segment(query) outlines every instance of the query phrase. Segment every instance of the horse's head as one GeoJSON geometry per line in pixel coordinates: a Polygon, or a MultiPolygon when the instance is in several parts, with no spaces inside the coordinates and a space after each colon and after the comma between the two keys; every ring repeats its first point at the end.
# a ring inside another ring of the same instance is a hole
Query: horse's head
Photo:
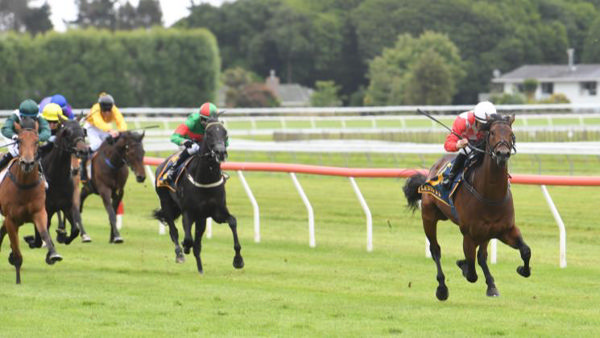
{"type": "Polygon", "coordinates": [[[145,133],[140,134],[133,132],[122,132],[119,138],[119,142],[123,142],[124,152],[124,160],[135,174],[137,182],[144,182],[145,178],[146,178],[145,169],[143,161],[145,153],[142,141],[144,137],[145,133]]]}
{"type": "Polygon", "coordinates": [[[30,118],[22,118],[20,122],[15,122],[14,127],[18,135],[19,151],[19,163],[22,171],[28,173],[32,171],[35,166],[38,148],[39,135],[38,134],[38,121],[30,118]]]}
{"type": "Polygon", "coordinates": [[[515,119],[515,115],[503,115],[497,114],[492,116],[486,125],[482,127],[482,131],[488,131],[487,140],[486,151],[496,163],[499,167],[504,167],[508,161],[513,150],[516,152],[515,144],[516,142],[515,136],[512,130],[512,124],[515,119]]]}
{"type": "Polygon", "coordinates": [[[59,147],[63,147],[67,151],[75,155],[76,157],[81,158],[89,152],[89,146],[85,142],[85,138],[86,134],[85,131],[77,121],[70,120],[66,120],[59,117],[61,125],[59,132],[57,132],[57,138],[56,143],[59,147]]]}
{"type": "Polygon", "coordinates": [[[227,131],[223,124],[216,119],[210,119],[207,124],[205,128],[205,132],[203,144],[203,148],[201,152],[203,156],[209,156],[215,159],[215,161],[219,163],[225,161],[227,157],[226,145],[227,137],[227,131]]]}

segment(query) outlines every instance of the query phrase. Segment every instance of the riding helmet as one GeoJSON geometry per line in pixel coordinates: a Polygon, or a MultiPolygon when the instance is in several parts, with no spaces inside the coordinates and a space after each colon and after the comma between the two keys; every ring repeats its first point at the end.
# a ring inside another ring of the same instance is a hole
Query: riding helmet
{"type": "Polygon", "coordinates": [[[19,112],[21,116],[28,117],[36,117],[39,113],[39,108],[36,102],[30,99],[29,99],[22,101],[19,107],[19,112]]]}
{"type": "Polygon", "coordinates": [[[475,119],[481,123],[486,123],[489,117],[489,116],[493,115],[497,113],[495,107],[491,102],[487,101],[482,101],[475,106],[474,113],[475,119]]]}
{"type": "Polygon", "coordinates": [[[100,105],[102,111],[106,111],[111,110],[114,104],[114,100],[112,96],[108,94],[104,93],[102,93],[99,98],[98,102],[100,105]]]}
{"type": "Polygon", "coordinates": [[[45,120],[52,122],[58,122],[59,120],[60,119],[67,120],[67,117],[63,115],[61,107],[58,104],[54,103],[49,103],[44,107],[42,115],[45,120]]]}
{"type": "Polygon", "coordinates": [[[200,117],[206,119],[213,118],[217,118],[217,108],[213,103],[207,102],[203,104],[202,104],[200,108],[200,117]]]}

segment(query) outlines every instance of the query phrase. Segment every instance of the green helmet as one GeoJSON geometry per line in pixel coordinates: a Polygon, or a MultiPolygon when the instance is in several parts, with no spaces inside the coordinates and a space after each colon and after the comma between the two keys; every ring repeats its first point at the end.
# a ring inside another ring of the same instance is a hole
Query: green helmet
{"type": "Polygon", "coordinates": [[[200,115],[201,118],[206,119],[212,118],[216,119],[217,117],[217,108],[213,103],[207,102],[203,104],[202,104],[199,111],[200,115]]]}
{"type": "Polygon", "coordinates": [[[29,99],[22,101],[19,107],[19,112],[21,116],[26,117],[35,117],[37,116],[39,112],[39,108],[36,102],[30,99],[29,99]]]}

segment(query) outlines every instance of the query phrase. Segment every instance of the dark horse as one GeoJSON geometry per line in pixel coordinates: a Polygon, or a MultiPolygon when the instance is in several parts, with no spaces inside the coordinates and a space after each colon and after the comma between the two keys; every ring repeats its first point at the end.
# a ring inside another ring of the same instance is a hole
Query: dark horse
{"type": "MultiPolygon", "coordinates": [[[[61,126],[56,135],[56,139],[52,148],[47,154],[42,157],[42,164],[48,184],[48,189],[46,193],[46,209],[48,216],[48,229],[50,228],[52,216],[56,213],[59,217],[59,226],[57,230],[57,241],[69,245],[81,232],[82,242],[88,242],[92,241],[83,228],[79,207],[79,201],[74,201],[75,186],[79,181],[74,182],[74,177],[72,173],[72,159],[73,155],[80,158],[87,154],[89,148],[85,143],[85,131],[76,120],[61,120],[61,126]],[[71,234],[67,237],[64,224],[61,220],[59,212],[62,212],[71,225],[71,234]]],[[[23,238],[28,242],[30,247],[41,247],[42,241],[37,230],[35,237],[29,236],[23,238]]]]}
{"type": "MultiPolygon", "coordinates": [[[[211,119],[207,125],[205,134],[199,152],[192,156],[189,163],[180,175],[181,179],[175,184],[176,191],[172,191],[166,187],[157,187],[156,191],[160,200],[161,208],[154,211],[154,218],[168,224],[171,240],[175,243],[176,263],[182,263],[185,259],[179,244],[178,231],[173,221],[183,214],[183,225],[185,236],[182,243],[185,253],[188,255],[192,246],[197,265],[198,272],[203,274],[203,269],[200,256],[201,246],[201,239],[206,227],[206,218],[210,217],[218,223],[228,223],[233,235],[235,255],[233,261],[233,266],[238,269],[243,268],[244,262],[240,253],[241,249],[237,233],[237,222],[235,217],[229,213],[226,204],[225,181],[219,164],[226,159],[226,154],[225,142],[227,138],[227,132],[223,125],[215,119],[211,119]],[[192,237],[191,230],[193,223],[196,224],[195,237],[192,237]]],[[[163,169],[170,158],[168,158],[156,169],[156,177],[159,178],[163,169]]]]}
{"type": "Polygon", "coordinates": [[[458,224],[463,237],[463,248],[465,259],[457,261],[457,264],[468,281],[474,283],[478,278],[475,269],[476,258],[485,276],[488,296],[500,296],[487,264],[487,246],[490,239],[496,238],[519,251],[525,265],[517,267],[517,272],[524,277],[530,277],[530,268],[529,264],[531,253],[530,249],[525,243],[518,228],[515,224],[515,216],[512,196],[508,181],[509,177],[507,163],[515,146],[515,139],[511,127],[514,120],[514,115],[509,116],[493,115],[489,122],[482,127],[482,131],[487,133],[484,156],[481,165],[471,170],[455,193],[454,203],[457,215],[453,215],[450,208],[429,194],[418,193],[418,187],[434,176],[452,157],[447,155],[433,165],[427,178],[421,174],[412,175],[407,181],[403,189],[409,205],[414,211],[418,206],[417,200],[421,199],[421,214],[425,233],[430,243],[430,252],[436,264],[438,285],[436,295],[439,300],[446,300],[449,295],[440,261],[441,252],[436,235],[438,221],[449,219],[458,224]]]}
{"type": "Polygon", "coordinates": [[[145,171],[143,162],[144,152],[142,141],[144,133],[140,134],[128,131],[120,132],[119,137],[113,138],[109,136],[102,144],[95,155],[91,160],[92,172],[90,179],[82,188],[80,199],[80,207],[83,211],[83,204],[88,195],[94,193],[99,194],[102,199],[105,208],[109,216],[109,220],[111,229],[109,243],[122,243],[123,239],[120,235],[116,225],[116,210],[122,200],[124,193],[124,188],[129,174],[128,166],[132,169],[136,176],[136,181],[142,183],[145,179],[145,171]]]}
{"type": "Polygon", "coordinates": [[[18,135],[19,155],[16,161],[8,168],[7,177],[0,184],[0,208],[5,220],[0,230],[0,245],[7,232],[9,236],[12,250],[9,256],[9,263],[16,268],[16,283],[21,284],[20,271],[23,260],[19,246],[18,227],[27,222],[33,222],[47,246],[46,263],[50,265],[63,259],[56,251],[47,229],[47,214],[45,208],[45,202],[46,194],[44,181],[39,172],[39,163],[36,159],[38,148],[38,122],[28,118],[23,118],[21,124],[15,123],[15,129],[18,135]]]}

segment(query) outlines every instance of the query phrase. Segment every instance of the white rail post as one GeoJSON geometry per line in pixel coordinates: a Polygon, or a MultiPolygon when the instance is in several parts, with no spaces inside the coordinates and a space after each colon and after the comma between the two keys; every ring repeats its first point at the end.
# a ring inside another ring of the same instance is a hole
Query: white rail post
{"type": "Polygon", "coordinates": [[[260,243],[260,226],[259,207],[253,194],[241,170],[238,170],[237,173],[244,188],[250,200],[253,207],[254,217],[254,240],[256,243],[260,243]]]}
{"type": "Polygon", "coordinates": [[[491,250],[490,260],[491,264],[496,264],[497,262],[497,239],[493,239],[490,241],[491,245],[491,250]]]}
{"type": "Polygon", "coordinates": [[[295,173],[290,173],[290,175],[298,192],[300,195],[305,205],[308,212],[308,219],[309,241],[309,246],[313,248],[316,246],[315,234],[314,223],[314,214],[313,209],[308,198],[305,193],[296,176],[295,173]]]}
{"type": "Polygon", "coordinates": [[[545,185],[540,185],[542,191],[552,213],[559,228],[559,256],[560,254],[559,263],[561,268],[565,268],[567,266],[566,255],[566,230],[564,224],[560,215],[545,185]]]}
{"type": "Polygon", "coordinates": [[[369,208],[360,190],[353,177],[348,177],[351,183],[363,209],[366,215],[367,223],[367,251],[369,252],[373,251],[372,234],[372,216],[369,208]]]}
{"type": "MultiPolygon", "coordinates": [[[[145,165],[145,167],[147,174],[153,185],[154,185],[155,179],[154,173],[153,172],[151,166],[147,165],[145,165]]],[[[159,235],[163,235],[166,233],[166,229],[165,225],[161,222],[159,221],[158,229],[158,233],[159,235]]]]}
{"type": "Polygon", "coordinates": [[[208,239],[212,238],[212,218],[208,217],[206,220],[206,236],[208,239]]]}

